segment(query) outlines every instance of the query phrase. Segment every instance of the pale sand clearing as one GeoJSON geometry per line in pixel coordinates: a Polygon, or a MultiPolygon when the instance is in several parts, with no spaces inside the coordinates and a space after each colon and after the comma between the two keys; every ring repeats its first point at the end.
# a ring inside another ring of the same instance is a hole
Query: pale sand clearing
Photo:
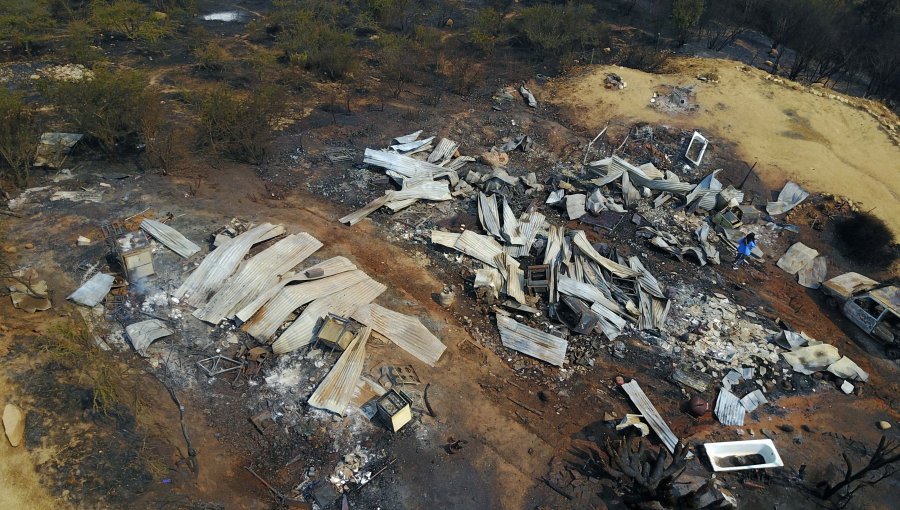
{"type": "Polygon", "coordinates": [[[765,183],[773,188],[780,188],[786,180],[794,180],[809,190],[839,194],[861,202],[864,210],[872,209],[900,237],[900,151],[887,131],[900,132],[900,120],[882,105],[838,94],[830,99],[831,90],[812,89],[826,97],[811,94],[808,88],[788,81],[781,84],[765,79],[768,73],[731,61],[708,59],[677,59],[673,64],[674,73],[657,75],[615,66],[596,67],[587,73],[557,81],[548,86],[551,102],[560,106],[571,121],[591,131],[597,130],[608,121],[661,123],[701,131],[715,144],[717,136],[735,142],[740,157],[751,163],[758,160],[756,169],[765,183]],[[690,113],[668,113],[653,108],[649,101],[655,91],[666,85],[693,86],[699,109],[690,113]],[[628,85],[624,90],[604,89],[604,78],[609,71],[619,74],[628,85]],[[713,71],[719,75],[719,83],[702,82],[697,75],[713,71]],[[882,117],[880,121],[870,111],[882,117]]]}

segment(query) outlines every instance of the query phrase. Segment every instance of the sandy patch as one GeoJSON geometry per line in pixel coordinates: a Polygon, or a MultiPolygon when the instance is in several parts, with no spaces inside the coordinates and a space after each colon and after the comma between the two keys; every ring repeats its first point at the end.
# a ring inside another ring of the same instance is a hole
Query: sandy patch
{"type": "Polygon", "coordinates": [[[812,191],[833,192],[861,202],[864,210],[873,209],[900,237],[900,150],[894,141],[900,128],[900,120],[880,104],[832,93],[825,89],[810,89],[789,81],[780,83],[766,78],[768,73],[730,61],[707,59],[682,59],[675,62],[676,73],[659,75],[613,66],[600,66],[587,73],[558,81],[549,86],[550,100],[560,106],[571,122],[593,131],[612,119],[614,125],[640,121],[669,124],[687,129],[698,129],[711,139],[711,151],[717,137],[735,141],[740,156],[750,163],[759,160],[756,168],[764,182],[773,188],[780,188],[787,179],[795,180],[812,191]],[[698,108],[689,112],[670,112],[653,107],[649,101],[654,92],[669,86],[692,87],[698,108]],[[608,72],[618,73],[628,84],[624,90],[604,89],[603,80],[608,72]],[[712,71],[719,75],[718,83],[700,81],[696,76],[712,71]]]}

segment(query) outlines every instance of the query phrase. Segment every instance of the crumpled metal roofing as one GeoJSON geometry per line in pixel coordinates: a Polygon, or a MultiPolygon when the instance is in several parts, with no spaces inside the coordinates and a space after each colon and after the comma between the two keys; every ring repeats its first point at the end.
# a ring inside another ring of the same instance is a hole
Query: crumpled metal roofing
{"type": "Polygon", "coordinates": [[[315,300],[341,291],[370,278],[362,270],[352,270],[318,280],[310,281],[284,287],[270,300],[260,307],[250,319],[242,325],[242,329],[261,342],[266,342],[274,336],[279,328],[294,310],[315,300]]]}
{"type": "Polygon", "coordinates": [[[566,340],[519,323],[513,319],[496,313],[496,318],[503,345],[522,353],[542,360],[559,367],[563,366],[568,343],[566,340]]]}
{"type": "Polygon", "coordinates": [[[307,401],[310,406],[330,411],[343,416],[351,400],[361,377],[365,359],[365,347],[371,332],[371,328],[366,327],[351,342],[307,401]]]}
{"type": "Polygon", "coordinates": [[[269,288],[258,294],[254,300],[236,313],[235,317],[243,322],[247,321],[266,303],[279,294],[285,286],[296,283],[323,279],[341,273],[357,269],[355,265],[343,256],[336,256],[302,270],[286,274],[280,279],[278,284],[269,288]]]}
{"type": "Polygon", "coordinates": [[[170,249],[182,257],[187,258],[200,251],[200,247],[183,236],[180,232],[168,225],[149,219],[144,219],[140,225],[141,229],[170,249]]]}
{"type": "Polygon", "coordinates": [[[125,329],[133,348],[142,356],[147,356],[146,350],[152,342],[160,338],[173,334],[173,332],[163,321],[156,319],[151,319],[135,323],[129,324],[125,329]]]}
{"type": "Polygon", "coordinates": [[[289,235],[250,259],[231,277],[223,285],[204,306],[194,311],[193,315],[206,322],[217,323],[223,319],[231,317],[238,311],[255,299],[258,294],[277,284],[281,277],[308,257],[324,244],[306,232],[294,235],[289,235]]]}
{"type": "Polygon", "coordinates": [[[264,223],[252,228],[234,238],[227,241],[206,256],[198,267],[194,270],[174,293],[173,296],[188,304],[197,307],[203,306],[231,275],[246,255],[254,245],[282,234],[284,230],[283,226],[264,223]]]}
{"type": "Polygon", "coordinates": [[[345,317],[349,315],[358,307],[371,302],[388,288],[386,286],[370,278],[364,280],[341,291],[316,299],[305,308],[301,314],[279,337],[272,345],[275,354],[283,354],[297,349],[310,343],[314,338],[314,333],[320,320],[330,313],[345,317]]]}

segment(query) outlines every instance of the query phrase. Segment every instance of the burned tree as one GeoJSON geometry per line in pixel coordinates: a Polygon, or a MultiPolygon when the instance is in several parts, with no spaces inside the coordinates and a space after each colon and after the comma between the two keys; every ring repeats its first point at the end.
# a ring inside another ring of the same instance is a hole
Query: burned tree
{"type": "Polygon", "coordinates": [[[605,452],[608,456],[608,461],[601,457],[599,461],[600,467],[604,472],[614,477],[628,480],[631,485],[626,499],[634,502],[643,501],[658,501],[672,504],[672,484],[683,472],[686,466],[689,449],[679,443],[671,457],[664,447],[655,452],[646,448],[646,442],[641,439],[637,439],[638,445],[637,450],[633,449],[634,438],[627,438],[613,443],[606,443],[605,452]]]}
{"type": "Polygon", "coordinates": [[[866,465],[855,472],[851,460],[846,452],[841,453],[847,468],[843,478],[836,483],[825,481],[818,483],[822,499],[833,502],[836,508],[844,508],[851,500],[857,491],[865,487],[872,486],[887,478],[891,477],[898,472],[898,468],[894,465],[900,462],[900,443],[893,441],[888,441],[886,436],[882,436],[881,440],[866,465]]]}

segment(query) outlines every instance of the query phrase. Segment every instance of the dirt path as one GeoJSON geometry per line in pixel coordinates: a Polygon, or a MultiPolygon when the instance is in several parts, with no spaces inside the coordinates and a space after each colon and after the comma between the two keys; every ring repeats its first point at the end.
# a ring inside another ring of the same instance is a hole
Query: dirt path
{"type": "MultiPolygon", "coordinates": [[[[767,73],[735,62],[711,59],[678,59],[673,62],[677,72],[659,75],[613,66],[601,66],[581,75],[560,80],[549,87],[553,101],[562,107],[567,118],[575,125],[595,132],[609,120],[619,129],[636,121],[667,124],[703,132],[711,140],[710,151],[716,151],[716,137],[734,141],[741,157],[751,164],[758,160],[757,170],[767,185],[778,189],[789,178],[814,191],[831,192],[862,202],[865,210],[872,209],[900,236],[900,168],[897,163],[900,151],[880,122],[863,107],[877,113],[886,125],[892,125],[896,134],[900,121],[882,105],[834,93],[835,99],[817,96],[798,84],[790,82],[778,83],[766,79],[767,73]],[[654,92],[666,92],[671,86],[692,87],[699,108],[689,113],[661,111],[649,103],[654,92]],[[604,79],[609,72],[618,73],[627,84],[624,90],[604,89],[604,79]],[[700,81],[696,76],[713,72],[720,77],[718,83],[700,81]]],[[[817,93],[832,94],[828,89],[812,89],[817,93]]]]}

